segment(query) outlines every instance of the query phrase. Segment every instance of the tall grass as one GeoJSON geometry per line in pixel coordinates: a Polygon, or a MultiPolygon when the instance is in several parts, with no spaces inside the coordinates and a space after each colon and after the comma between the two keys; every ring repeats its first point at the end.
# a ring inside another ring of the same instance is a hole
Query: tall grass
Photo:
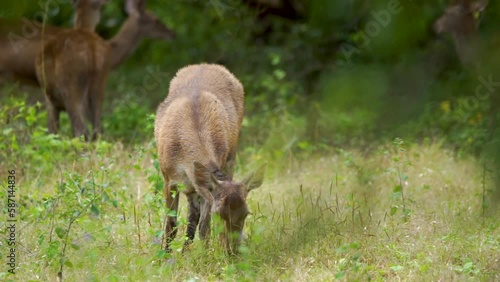
{"type": "MultiPolygon", "coordinates": [[[[165,215],[162,197],[155,187],[161,179],[154,165],[154,145],[146,144],[135,149],[123,147],[118,143],[101,148],[96,144],[83,149],[71,148],[78,151],[73,159],[46,160],[54,169],[54,173],[34,176],[32,171],[20,175],[18,184],[21,207],[19,268],[14,276],[1,272],[2,279],[19,281],[38,280],[54,280],[62,265],[63,277],[69,281],[285,281],[330,281],[335,279],[352,280],[462,280],[466,279],[499,280],[500,250],[499,217],[482,215],[483,182],[489,185],[488,175],[484,181],[482,165],[473,159],[458,159],[437,144],[412,145],[401,151],[390,143],[373,152],[341,151],[330,155],[299,162],[296,167],[287,171],[275,170],[262,187],[250,194],[249,205],[252,212],[247,221],[246,230],[247,238],[238,258],[226,257],[214,234],[207,250],[198,239],[187,253],[182,254],[180,250],[184,239],[179,236],[174,243],[174,252],[167,254],[161,250],[165,215]],[[404,209],[401,193],[404,188],[404,209]]],[[[185,231],[187,214],[185,198],[181,197],[180,234],[185,231]]]]}

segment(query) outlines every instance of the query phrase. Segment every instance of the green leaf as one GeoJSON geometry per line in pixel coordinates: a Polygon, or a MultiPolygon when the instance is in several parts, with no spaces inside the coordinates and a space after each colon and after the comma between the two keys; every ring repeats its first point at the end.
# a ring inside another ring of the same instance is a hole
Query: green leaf
{"type": "Polygon", "coordinates": [[[64,238],[64,237],[66,234],[66,230],[62,228],[58,227],[56,227],[55,231],[57,235],[60,239],[64,238]]]}
{"type": "Polygon", "coordinates": [[[400,265],[394,265],[396,266],[391,266],[390,269],[394,271],[400,271],[404,269],[404,267],[400,265]]]}
{"type": "Polygon", "coordinates": [[[159,250],[155,253],[157,254],[155,255],[157,259],[165,259],[168,255],[168,254],[165,250],[161,249],[163,250],[159,250]]]}
{"type": "Polygon", "coordinates": [[[48,247],[46,253],[49,259],[52,258],[53,258],[58,254],[59,242],[60,241],[54,241],[50,242],[48,247]]]}
{"type": "Polygon", "coordinates": [[[349,247],[352,249],[359,249],[360,246],[358,242],[353,242],[349,244],[349,247]]]}
{"type": "Polygon", "coordinates": [[[280,80],[284,78],[286,75],[286,74],[283,70],[279,69],[278,69],[273,72],[273,73],[276,78],[280,80]]]}
{"type": "Polygon", "coordinates": [[[79,250],[80,249],[80,245],[79,247],[78,245],[73,243],[72,245],[71,243],[71,247],[76,250],[79,250]]]}
{"type": "Polygon", "coordinates": [[[342,279],[345,275],[345,271],[341,271],[337,273],[336,272],[335,277],[337,279],[342,279]]]}
{"type": "Polygon", "coordinates": [[[271,64],[274,65],[278,65],[280,63],[281,59],[279,55],[277,54],[272,54],[271,57],[271,64]]]}
{"type": "Polygon", "coordinates": [[[464,270],[468,270],[472,268],[473,267],[473,263],[472,262],[468,262],[464,264],[463,268],[464,270]]]}
{"type": "Polygon", "coordinates": [[[98,216],[99,214],[99,209],[94,205],[91,206],[91,211],[93,215],[98,216]]]}
{"type": "Polygon", "coordinates": [[[400,185],[396,185],[393,190],[393,193],[398,193],[402,191],[402,186],[400,185]]]}
{"type": "Polygon", "coordinates": [[[37,241],[38,245],[42,245],[43,241],[44,243],[45,235],[43,234],[41,234],[38,239],[37,241]]]}
{"type": "Polygon", "coordinates": [[[394,207],[391,207],[390,214],[391,216],[396,214],[398,209],[396,206],[392,206],[394,207]]]}
{"type": "Polygon", "coordinates": [[[298,147],[301,149],[306,149],[310,147],[311,146],[309,142],[305,141],[300,142],[298,143],[298,147]]]}
{"type": "Polygon", "coordinates": [[[65,266],[69,267],[73,267],[73,265],[69,259],[66,259],[64,263],[65,266]]]}
{"type": "Polygon", "coordinates": [[[180,183],[176,186],[178,186],[178,192],[181,192],[186,188],[185,184],[181,183],[180,183]]]}
{"type": "Polygon", "coordinates": [[[358,261],[360,257],[360,255],[359,254],[356,254],[352,255],[352,256],[351,260],[354,261],[358,261]]]}
{"type": "Polygon", "coordinates": [[[403,213],[405,216],[410,216],[412,214],[412,210],[410,209],[405,209],[404,208],[403,213]]]}

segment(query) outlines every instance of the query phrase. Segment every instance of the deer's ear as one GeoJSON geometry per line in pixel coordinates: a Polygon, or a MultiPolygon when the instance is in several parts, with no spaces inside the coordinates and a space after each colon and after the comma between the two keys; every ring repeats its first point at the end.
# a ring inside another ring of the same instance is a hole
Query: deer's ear
{"type": "Polygon", "coordinates": [[[261,186],[263,182],[265,173],[267,167],[267,163],[265,163],[255,171],[251,172],[246,176],[242,182],[246,187],[246,194],[252,190],[257,188],[261,186]]]}
{"type": "Polygon", "coordinates": [[[219,186],[219,182],[215,177],[205,166],[198,162],[194,162],[193,164],[194,168],[194,181],[198,189],[203,191],[198,191],[201,192],[206,193],[206,192],[210,193],[211,190],[216,188],[219,186]]]}

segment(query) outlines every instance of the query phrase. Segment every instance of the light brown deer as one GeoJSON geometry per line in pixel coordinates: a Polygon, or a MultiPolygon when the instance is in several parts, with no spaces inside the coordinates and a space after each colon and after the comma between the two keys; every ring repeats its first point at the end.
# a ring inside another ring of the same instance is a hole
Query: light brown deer
{"type": "Polygon", "coordinates": [[[50,133],[56,133],[59,126],[59,115],[62,110],[67,111],[73,128],[73,136],[78,137],[83,135],[87,141],[90,136],[85,122],[86,118],[92,123],[94,139],[101,130],[100,120],[106,80],[109,70],[109,62],[108,55],[110,47],[108,43],[93,31],[100,19],[100,8],[105,0],[80,0],[74,2],[76,9],[75,28],[62,33],[45,45],[41,53],[35,60],[37,78],[45,93],[48,115],[48,127],[50,133]]]}
{"type": "MultiPolygon", "coordinates": [[[[186,247],[194,238],[198,223],[200,238],[208,242],[210,231],[211,213],[218,214],[225,223],[225,231],[222,235],[228,253],[237,253],[246,217],[249,213],[246,202],[246,197],[251,190],[261,186],[265,170],[265,165],[249,175],[241,182],[233,181],[233,168],[237,143],[243,115],[244,93],[241,83],[225,68],[219,65],[205,64],[188,66],[179,70],[171,82],[168,95],[158,108],[155,124],[155,138],[157,143],[160,166],[164,178],[166,205],[169,210],[177,213],[179,200],[178,184],[184,183],[185,188],[182,192],[188,197],[189,210],[186,247]]],[[[167,250],[176,233],[177,215],[169,215],[166,226],[167,250]]]]}
{"type": "MultiPolygon", "coordinates": [[[[41,23],[23,18],[24,19],[14,21],[10,20],[0,19],[0,75],[11,76],[29,82],[38,83],[36,76],[35,63],[35,58],[41,51],[44,43],[50,41],[62,33],[71,30],[71,29],[46,25],[42,36],[42,27],[41,23]]],[[[131,55],[136,47],[145,38],[158,39],[169,41],[175,37],[175,32],[167,27],[154,15],[144,9],[144,1],[139,1],[127,0],[125,3],[125,9],[128,15],[127,18],[116,35],[108,40],[111,50],[109,56],[112,70],[117,67],[131,55]]]]}

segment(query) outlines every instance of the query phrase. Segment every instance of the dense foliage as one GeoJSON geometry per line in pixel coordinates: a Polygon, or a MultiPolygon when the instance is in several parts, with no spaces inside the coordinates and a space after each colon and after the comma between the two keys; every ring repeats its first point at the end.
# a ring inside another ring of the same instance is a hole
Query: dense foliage
{"type": "MultiPolygon", "coordinates": [[[[87,241],[92,242],[85,250],[96,266],[99,260],[95,252],[105,244],[107,235],[124,244],[128,251],[138,248],[119,229],[142,233],[155,242],[142,243],[149,251],[158,249],[164,230],[145,225],[148,219],[161,226],[165,211],[161,200],[162,180],[158,170],[153,139],[153,123],[156,106],[167,94],[169,81],[180,67],[188,64],[209,62],[224,64],[241,80],[245,88],[245,115],[238,153],[239,164],[251,165],[269,160],[272,173],[287,171],[295,162],[332,153],[340,160],[346,183],[354,179],[356,187],[371,187],[382,182],[375,162],[361,161],[364,154],[390,163],[391,188],[384,192],[392,196],[378,211],[379,226],[373,223],[373,232],[382,236],[411,221],[409,217],[418,212],[416,203],[409,201],[415,210],[405,209],[402,189],[407,178],[401,170],[410,166],[397,157],[405,151],[401,138],[411,144],[438,144],[460,160],[476,159],[484,169],[481,189],[471,188],[475,197],[482,192],[481,212],[495,204],[493,194],[500,196],[500,111],[500,32],[500,1],[491,1],[483,13],[477,14],[480,40],[494,46],[482,50],[479,59],[481,72],[464,67],[458,56],[451,35],[436,35],[431,27],[450,2],[430,0],[413,1],[407,0],[312,0],[282,1],[293,4],[293,14],[263,13],[263,8],[249,4],[260,1],[224,0],[199,1],[195,0],[151,1],[146,6],[178,34],[172,42],[149,40],[142,43],[130,59],[111,74],[108,82],[103,120],[104,134],[99,142],[87,143],[69,138],[71,131],[67,115],[62,118],[60,135],[48,135],[46,128],[47,116],[39,89],[8,81],[0,81],[0,158],[2,167],[15,167],[30,180],[31,188],[50,187],[54,192],[37,192],[20,200],[29,213],[23,215],[28,222],[39,221],[54,227],[49,236],[39,225],[30,230],[38,236],[36,248],[44,257],[38,268],[56,270],[62,264],[71,267],[62,249],[71,231],[79,235],[72,247],[76,250],[87,241]],[[125,188],[131,185],[142,187],[137,183],[146,183],[148,190],[142,201],[125,188]],[[99,238],[86,238],[90,222],[99,217],[99,238]],[[498,181],[486,190],[486,177],[498,181]],[[483,85],[489,94],[478,95],[477,88],[483,85]],[[126,216],[135,221],[136,225],[126,225],[126,216]],[[352,148],[359,151],[355,158],[347,151],[352,148]],[[389,225],[380,227],[381,219],[389,225]],[[78,219],[79,225],[69,228],[78,219]],[[135,217],[143,219],[141,226],[135,217]]],[[[0,17],[15,18],[22,17],[39,18],[47,8],[47,24],[70,27],[72,18],[71,0],[33,1],[2,1],[0,5],[0,17]]],[[[387,278],[386,273],[374,271],[378,266],[356,256],[359,246],[357,242],[343,242],[337,253],[348,257],[336,275],[365,279],[372,277],[387,278]]],[[[126,16],[122,1],[111,1],[104,9],[98,32],[107,39],[115,34],[126,16]]],[[[249,282],[256,277],[257,260],[248,249],[244,260],[229,266],[216,279],[230,280],[243,272],[249,282]]],[[[252,228],[254,246],[265,246],[270,252],[279,247],[266,238],[281,239],[280,232],[260,233],[259,225],[270,227],[276,223],[273,219],[255,216],[252,228]]],[[[344,208],[337,212],[336,224],[344,216],[354,218],[346,224],[356,229],[354,210],[363,196],[353,193],[344,182],[344,208]]],[[[466,277],[479,275],[479,267],[470,264],[469,257],[459,256],[454,263],[466,277]]],[[[143,258],[147,263],[136,261],[137,265],[147,265],[169,256],[160,251],[143,258]]],[[[456,214],[467,213],[467,220],[472,224],[475,220],[459,202],[468,199],[454,198],[456,214]]],[[[483,227],[487,230],[479,236],[494,246],[495,227],[483,227]]],[[[293,189],[296,202],[310,200],[301,193],[293,189]]],[[[440,155],[431,149],[429,160],[441,161],[440,155]]],[[[461,185],[447,178],[446,184],[431,184],[456,187],[461,185]]],[[[321,214],[311,199],[312,215],[321,214]]],[[[359,240],[364,241],[365,231],[359,231],[359,240]]],[[[425,182],[417,189],[430,190],[425,182]]],[[[412,158],[421,160],[415,148],[412,158]]],[[[414,168],[412,172],[415,180],[419,172],[414,168]]],[[[213,269],[219,268],[215,262],[209,262],[213,269]]],[[[453,226],[459,226],[461,221],[452,221],[453,226]]],[[[283,214],[295,212],[284,208],[283,214]]],[[[422,171],[431,170],[421,164],[422,171]]],[[[320,229],[322,236],[330,232],[320,229]]],[[[339,201],[331,194],[330,201],[339,201]]],[[[455,167],[445,163],[442,168],[455,167]]],[[[124,258],[119,264],[128,265],[124,258]]]]}
{"type": "MultiPolygon", "coordinates": [[[[169,81],[177,69],[187,64],[202,62],[215,62],[224,64],[242,80],[246,91],[246,114],[241,148],[263,148],[278,158],[288,151],[310,151],[338,146],[365,144],[379,138],[398,136],[418,140],[425,138],[445,138],[448,144],[462,152],[481,154],[492,139],[492,122],[488,113],[493,104],[495,92],[483,99],[474,99],[475,88],[481,83],[476,74],[465,69],[460,63],[454,48],[451,36],[437,36],[432,30],[432,25],[448,5],[448,1],[320,1],[293,1],[296,17],[289,18],[271,14],[258,14],[266,5],[258,7],[244,4],[253,2],[233,0],[191,1],[172,1],[166,6],[162,2],[150,1],[147,6],[178,34],[173,42],[146,41],[124,66],[112,74],[107,93],[105,122],[107,140],[121,140],[134,143],[151,137],[150,125],[151,119],[146,118],[166,94],[169,81]],[[146,86],[144,81],[152,77],[155,83],[146,86]]],[[[68,1],[39,1],[38,5],[31,5],[28,0],[2,3],[3,17],[18,17],[39,18],[48,7],[47,20],[49,24],[70,26],[72,9],[68,1]]],[[[125,17],[121,1],[113,1],[105,7],[98,31],[106,38],[112,37],[125,17]]],[[[492,1],[480,17],[480,36],[483,41],[494,41],[498,36],[500,12],[499,3],[492,1]]],[[[483,53],[485,71],[480,75],[492,81],[498,81],[498,48],[493,48],[493,53],[483,53]]]]}

